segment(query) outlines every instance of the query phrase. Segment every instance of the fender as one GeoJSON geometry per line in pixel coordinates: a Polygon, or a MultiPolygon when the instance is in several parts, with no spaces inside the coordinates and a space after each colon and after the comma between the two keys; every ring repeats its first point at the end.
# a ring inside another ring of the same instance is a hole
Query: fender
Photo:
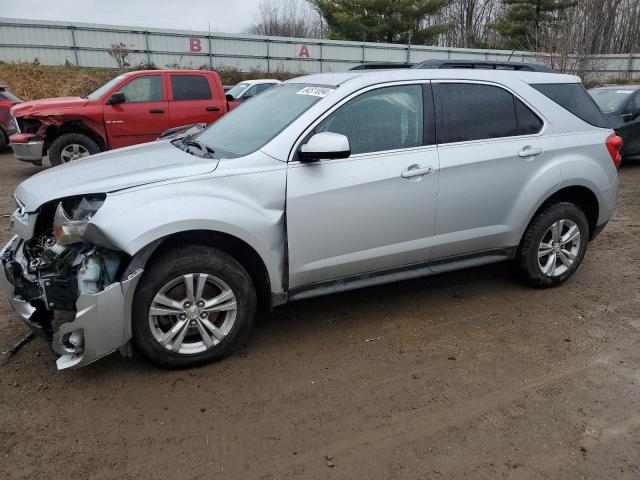
{"type": "Polygon", "coordinates": [[[517,245],[536,212],[548,199],[562,190],[569,187],[583,187],[592,192],[598,201],[599,209],[596,225],[600,225],[608,220],[612,216],[618,189],[618,179],[617,172],[604,145],[604,136],[601,144],[584,145],[579,143],[578,136],[584,141],[585,135],[563,135],[557,140],[567,147],[561,151],[552,167],[540,171],[538,175],[532,178],[514,204],[510,218],[514,225],[519,224],[518,237],[513,239],[517,245]],[[518,210],[526,205],[528,214],[522,218],[517,215],[518,210]],[[600,155],[594,155],[593,150],[599,147],[602,151],[600,155]]]}
{"type": "Polygon", "coordinates": [[[149,186],[108,195],[106,202],[92,219],[86,237],[97,244],[108,245],[133,256],[150,244],[173,234],[197,230],[205,230],[227,234],[242,240],[254,249],[262,259],[267,269],[273,294],[283,292],[284,238],[284,211],[286,172],[283,168],[251,174],[202,178],[175,183],[149,186]]]}

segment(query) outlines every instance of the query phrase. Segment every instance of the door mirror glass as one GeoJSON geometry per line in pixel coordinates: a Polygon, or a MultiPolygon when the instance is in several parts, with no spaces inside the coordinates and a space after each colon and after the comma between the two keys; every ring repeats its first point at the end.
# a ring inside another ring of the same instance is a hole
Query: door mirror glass
{"type": "Polygon", "coordinates": [[[226,100],[230,102],[235,100],[234,96],[230,94],[227,93],[225,96],[226,100]]]}
{"type": "Polygon", "coordinates": [[[125,94],[122,92],[116,92],[111,95],[107,101],[108,106],[109,105],[113,105],[123,103],[126,101],[125,94]]]}
{"type": "Polygon", "coordinates": [[[301,161],[314,161],[324,159],[337,159],[348,158],[351,154],[351,150],[348,138],[344,135],[338,133],[328,132],[321,132],[312,136],[307,143],[301,146],[298,153],[301,161]]]}

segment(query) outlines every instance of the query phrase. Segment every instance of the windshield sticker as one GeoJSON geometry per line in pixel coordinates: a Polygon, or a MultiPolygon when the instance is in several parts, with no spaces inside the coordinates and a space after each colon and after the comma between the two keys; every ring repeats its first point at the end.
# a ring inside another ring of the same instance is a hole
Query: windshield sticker
{"type": "Polygon", "coordinates": [[[322,98],[329,94],[333,89],[329,88],[321,87],[306,87],[295,93],[298,95],[304,95],[320,97],[322,98]]]}
{"type": "Polygon", "coordinates": [[[619,94],[631,94],[635,92],[632,90],[617,90],[616,93],[619,94]]]}

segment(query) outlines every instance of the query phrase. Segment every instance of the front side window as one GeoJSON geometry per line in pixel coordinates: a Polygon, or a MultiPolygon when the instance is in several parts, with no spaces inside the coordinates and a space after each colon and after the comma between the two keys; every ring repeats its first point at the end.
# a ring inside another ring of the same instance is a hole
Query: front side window
{"type": "Polygon", "coordinates": [[[450,143],[507,137],[539,133],[543,125],[543,121],[525,105],[505,89],[495,86],[481,84],[463,83],[443,83],[434,85],[438,107],[438,143],[450,143]]]}
{"type": "Polygon", "coordinates": [[[159,102],[163,100],[162,89],[162,75],[148,75],[135,78],[122,87],[119,91],[125,94],[126,103],[159,102]]]}
{"type": "Polygon", "coordinates": [[[339,108],[317,126],[315,132],[332,132],[345,135],[349,140],[352,154],[357,154],[416,147],[423,145],[424,122],[422,91],[422,85],[401,85],[382,88],[366,92],[351,100],[339,108]]]}
{"type": "Polygon", "coordinates": [[[246,155],[261,148],[274,138],[295,120],[323,97],[330,94],[333,88],[329,87],[319,87],[303,84],[282,84],[266,91],[249,102],[243,104],[223,116],[204,130],[197,136],[197,140],[215,150],[217,155],[228,157],[234,157],[246,155]]]}
{"type": "Polygon", "coordinates": [[[191,100],[206,100],[211,99],[211,93],[208,80],[203,75],[171,75],[171,80],[173,99],[174,101],[191,100]]]}

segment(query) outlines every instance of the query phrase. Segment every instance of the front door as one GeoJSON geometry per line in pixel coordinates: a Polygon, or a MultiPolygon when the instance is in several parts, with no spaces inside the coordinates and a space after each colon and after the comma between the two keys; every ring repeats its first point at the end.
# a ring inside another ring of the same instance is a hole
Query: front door
{"type": "Polygon", "coordinates": [[[425,262],[429,259],[434,229],[437,193],[438,157],[434,144],[432,103],[430,85],[411,84],[375,88],[353,97],[320,121],[310,134],[327,131],[346,135],[350,142],[352,154],[348,159],[325,160],[309,163],[294,161],[289,164],[287,187],[287,222],[289,257],[289,288],[293,289],[321,282],[425,262]]]}
{"type": "Polygon", "coordinates": [[[163,132],[169,127],[169,115],[164,84],[164,78],[162,74],[151,74],[134,77],[118,90],[125,94],[126,102],[113,105],[104,105],[104,115],[109,144],[112,149],[155,140],[163,132]]]}

